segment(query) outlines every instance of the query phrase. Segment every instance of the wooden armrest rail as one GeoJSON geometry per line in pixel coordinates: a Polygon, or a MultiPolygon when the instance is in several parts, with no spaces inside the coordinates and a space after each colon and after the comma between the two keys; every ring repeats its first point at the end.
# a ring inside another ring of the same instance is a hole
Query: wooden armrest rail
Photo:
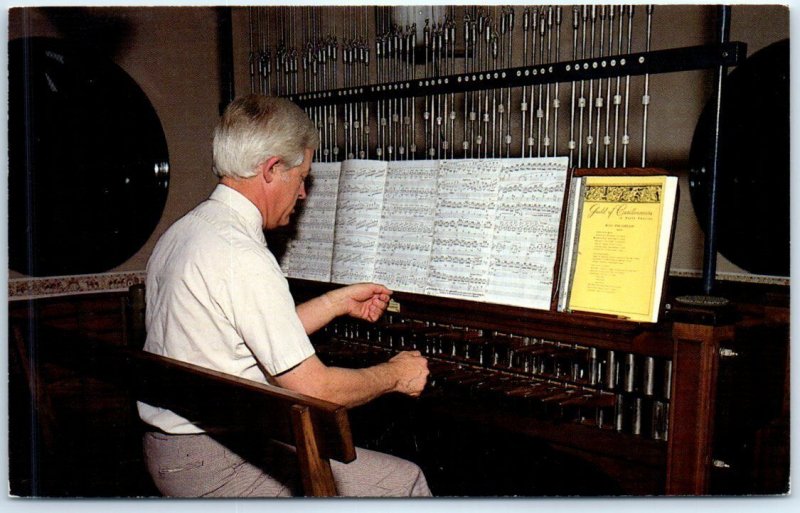
{"type": "Polygon", "coordinates": [[[38,347],[59,362],[86,375],[123,386],[132,391],[136,398],[151,405],[169,409],[211,432],[217,430],[256,433],[261,437],[294,445],[297,450],[306,495],[328,496],[336,494],[329,463],[330,459],[347,463],[356,458],[346,407],[276,387],[266,385],[140,350],[88,338],[77,333],[39,328],[36,335],[38,347]]]}

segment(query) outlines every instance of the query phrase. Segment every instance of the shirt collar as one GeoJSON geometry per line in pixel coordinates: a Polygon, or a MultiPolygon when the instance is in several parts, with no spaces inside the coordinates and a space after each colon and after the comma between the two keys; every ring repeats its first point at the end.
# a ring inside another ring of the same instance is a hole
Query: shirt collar
{"type": "Polygon", "coordinates": [[[256,237],[260,239],[264,237],[262,228],[263,218],[258,208],[248,199],[244,195],[232,188],[222,184],[218,184],[212,192],[209,199],[221,202],[226,205],[243,219],[248,230],[256,237]]]}

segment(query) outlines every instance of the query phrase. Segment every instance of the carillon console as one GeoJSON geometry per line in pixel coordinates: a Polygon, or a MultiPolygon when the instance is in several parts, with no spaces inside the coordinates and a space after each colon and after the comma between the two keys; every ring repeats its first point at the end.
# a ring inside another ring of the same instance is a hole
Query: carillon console
{"type": "MultiPolygon", "coordinates": [[[[343,318],[334,322],[315,337],[318,352],[331,364],[362,366],[384,361],[401,350],[418,350],[428,358],[431,372],[429,385],[415,407],[436,410],[439,415],[493,426],[501,431],[535,437],[592,462],[615,480],[623,494],[707,494],[712,445],[714,400],[720,344],[734,337],[731,311],[673,311],[669,319],[656,324],[636,323],[587,314],[566,314],[396,292],[393,296],[393,310],[376,324],[343,318]]],[[[300,298],[322,292],[331,285],[293,280],[293,291],[300,298]]]]}

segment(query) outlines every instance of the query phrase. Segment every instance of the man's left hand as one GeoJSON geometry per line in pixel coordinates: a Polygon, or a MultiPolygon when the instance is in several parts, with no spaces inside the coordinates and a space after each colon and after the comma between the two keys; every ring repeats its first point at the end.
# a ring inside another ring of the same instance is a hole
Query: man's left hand
{"type": "Polygon", "coordinates": [[[341,315],[349,315],[355,318],[366,320],[370,322],[375,322],[382,316],[388,305],[392,291],[382,285],[371,283],[361,283],[340,288],[328,293],[332,301],[341,305],[341,315]]]}

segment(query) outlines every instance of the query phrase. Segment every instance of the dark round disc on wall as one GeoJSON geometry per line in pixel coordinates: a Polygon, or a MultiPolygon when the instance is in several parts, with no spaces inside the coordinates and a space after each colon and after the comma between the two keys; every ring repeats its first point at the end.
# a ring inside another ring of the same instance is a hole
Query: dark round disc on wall
{"type": "MultiPolygon", "coordinates": [[[[773,44],[755,53],[730,73],[723,81],[720,158],[718,170],[717,223],[717,243],[719,252],[739,267],[756,274],[789,276],[790,250],[790,170],[789,163],[790,145],[789,122],[789,40],[784,40],[773,44]]],[[[716,99],[712,99],[701,114],[694,136],[691,151],[690,192],[693,205],[703,230],[708,230],[710,171],[713,143],[715,106],[716,99]]]]}
{"type": "Polygon", "coordinates": [[[103,272],[121,264],[138,251],[150,236],[160,219],[166,200],[169,180],[168,151],[161,123],[150,101],[132,78],[109,59],[54,38],[26,38],[9,41],[9,268],[31,276],[49,276],[103,272]]]}

